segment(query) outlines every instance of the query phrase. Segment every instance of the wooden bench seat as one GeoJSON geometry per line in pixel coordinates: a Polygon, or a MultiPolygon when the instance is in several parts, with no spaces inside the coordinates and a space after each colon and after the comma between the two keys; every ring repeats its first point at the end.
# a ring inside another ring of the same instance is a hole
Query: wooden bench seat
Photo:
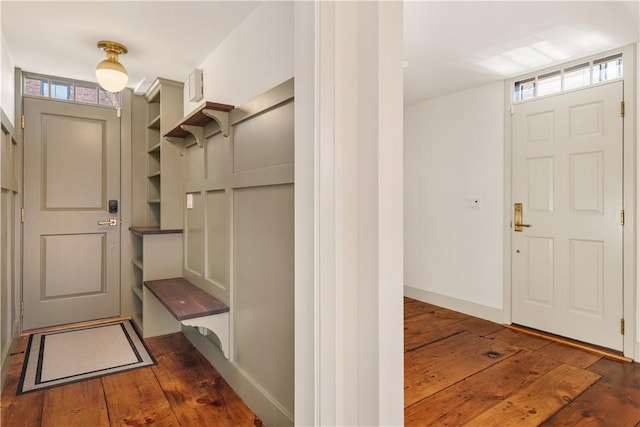
{"type": "Polygon", "coordinates": [[[228,360],[229,338],[229,308],[226,304],[184,278],[171,278],[145,281],[144,285],[162,304],[169,312],[174,317],[184,325],[207,329],[215,333],[219,340],[223,354],[228,360]]]}

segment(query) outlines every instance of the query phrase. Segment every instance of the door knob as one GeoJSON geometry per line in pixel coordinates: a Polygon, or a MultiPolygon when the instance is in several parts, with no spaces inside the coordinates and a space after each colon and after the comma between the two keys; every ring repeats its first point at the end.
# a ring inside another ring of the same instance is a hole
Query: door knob
{"type": "Polygon", "coordinates": [[[523,219],[522,211],[523,209],[522,203],[515,203],[514,206],[514,231],[517,232],[522,232],[524,227],[528,228],[531,227],[531,224],[526,224],[522,223],[523,219]]]}
{"type": "Polygon", "coordinates": [[[107,221],[100,221],[99,220],[98,225],[108,225],[114,227],[118,225],[118,221],[116,218],[112,218],[107,221]]]}

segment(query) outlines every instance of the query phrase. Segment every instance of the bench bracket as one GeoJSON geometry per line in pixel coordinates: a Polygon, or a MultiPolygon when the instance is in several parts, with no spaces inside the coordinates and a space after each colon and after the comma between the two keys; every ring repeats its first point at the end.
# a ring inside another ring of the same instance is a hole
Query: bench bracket
{"type": "Polygon", "coordinates": [[[216,335],[220,343],[221,350],[225,358],[229,360],[229,312],[195,318],[181,320],[181,323],[187,326],[202,328],[206,328],[216,335]]]}

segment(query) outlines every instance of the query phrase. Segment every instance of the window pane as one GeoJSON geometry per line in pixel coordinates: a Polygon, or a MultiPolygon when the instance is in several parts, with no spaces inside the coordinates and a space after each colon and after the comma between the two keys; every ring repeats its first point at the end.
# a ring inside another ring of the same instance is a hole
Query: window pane
{"type": "Polygon", "coordinates": [[[590,85],[590,73],[589,64],[585,63],[565,70],[564,81],[564,89],[569,90],[580,87],[590,85]]]}
{"type": "Polygon", "coordinates": [[[75,98],[77,102],[97,104],[98,97],[97,92],[97,87],[91,87],[76,85],[76,91],[75,98]]]}
{"type": "Polygon", "coordinates": [[[594,62],[593,71],[594,79],[594,83],[599,82],[610,80],[622,77],[623,67],[622,56],[621,54],[606,58],[594,62]]]}
{"type": "Polygon", "coordinates": [[[514,96],[514,101],[518,101],[523,100],[530,99],[534,98],[535,94],[535,79],[529,79],[529,80],[517,82],[515,83],[514,96]]]}
{"type": "Polygon", "coordinates": [[[51,98],[66,100],[74,100],[74,92],[73,94],[74,84],[52,81],[51,84],[51,98]]]}
{"type": "Polygon", "coordinates": [[[49,97],[49,85],[47,79],[43,79],[32,77],[25,77],[24,82],[24,93],[27,95],[49,97]]]}
{"type": "Polygon", "coordinates": [[[120,93],[115,93],[109,92],[99,87],[99,104],[107,106],[120,107],[120,93]]]}
{"type": "Polygon", "coordinates": [[[538,91],[537,95],[542,96],[560,92],[561,90],[561,75],[559,71],[557,72],[541,76],[538,79],[538,91]]]}

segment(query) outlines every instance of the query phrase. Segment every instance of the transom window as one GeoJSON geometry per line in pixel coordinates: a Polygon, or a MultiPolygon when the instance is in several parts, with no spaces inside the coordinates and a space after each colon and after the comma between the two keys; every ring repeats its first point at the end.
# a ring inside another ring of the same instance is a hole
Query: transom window
{"type": "Polygon", "coordinates": [[[120,108],[120,93],[115,93],[109,92],[103,89],[96,83],[76,81],[53,77],[24,73],[23,95],[49,98],[66,101],[84,104],[93,104],[107,107],[120,108]]]}
{"type": "Polygon", "coordinates": [[[523,101],[543,96],[550,95],[590,85],[618,79],[623,77],[623,62],[622,53],[617,54],[575,65],[548,73],[534,76],[515,82],[513,90],[513,98],[514,102],[523,101]]]}

